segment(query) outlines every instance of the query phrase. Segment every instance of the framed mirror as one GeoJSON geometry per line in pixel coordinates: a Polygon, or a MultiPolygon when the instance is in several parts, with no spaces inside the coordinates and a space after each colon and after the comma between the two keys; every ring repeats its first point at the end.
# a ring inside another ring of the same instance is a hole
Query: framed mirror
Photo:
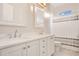
{"type": "Polygon", "coordinates": [[[44,27],[44,11],[37,7],[35,7],[35,27],[44,27]]]}

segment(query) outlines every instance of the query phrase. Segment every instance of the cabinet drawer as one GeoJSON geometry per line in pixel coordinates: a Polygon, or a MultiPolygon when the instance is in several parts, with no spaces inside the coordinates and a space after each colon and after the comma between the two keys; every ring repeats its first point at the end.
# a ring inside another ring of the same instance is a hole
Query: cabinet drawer
{"type": "Polygon", "coordinates": [[[45,45],[41,46],[40,47],[40,55],[43,56],[47,55],[47,46],[43,46],[45,45]]]}
{"type": "Polygon", "coordinates": [[[40,56],[47,56],[47,52],[45,51],[41,51],[40,54],[40,56]]]}
{"type": "Polygon", "coordinates": [[[39,56],[39,40],[35,40],[37,41],[32,41],[27,43],[26,45],[27,49],[27,56],[39,56]]]}
{"type": "Polygon", "coordinates": [[[45,45],[40,45],[40,51],[43,51],[47,49],[47,46],[45,45]]]}
{"type": "Polygon", "coordinates": [[[46,45],[47,39],[48,38],[43,38],[45,39],[41,39],[40,42],[41,45],[46,45]]]}

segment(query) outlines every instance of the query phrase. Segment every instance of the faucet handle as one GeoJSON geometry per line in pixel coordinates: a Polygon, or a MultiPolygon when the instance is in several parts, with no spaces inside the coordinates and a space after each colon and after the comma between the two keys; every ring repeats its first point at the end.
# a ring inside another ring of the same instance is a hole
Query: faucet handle
{"type": "Polygon", "coordinates": [[[18,37],[17,36],[17,34],[18,30],[16,29],[14,33],[14,38],[18,37]]]}
{"type": "Polygon", "coordinates": [[[9,39],[11,39],[12,38],[12,34],[8,34],[9,39]]]}

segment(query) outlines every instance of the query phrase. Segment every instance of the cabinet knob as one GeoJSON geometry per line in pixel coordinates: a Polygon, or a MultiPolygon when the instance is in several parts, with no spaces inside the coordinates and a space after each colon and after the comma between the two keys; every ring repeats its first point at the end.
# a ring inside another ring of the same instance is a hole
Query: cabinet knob
{"type": "Polygon", "coordinates": [[[45,40],[42,41],[45,42],[45,40]]]}
{"type": "Polygon", "coordinates": [[[45,51],[41,52],[44,54],[45,54],[45,51]]]}
{"type": "Polygon", "coordinates": [[[45,46],[42,47],[45,48],[45,46]]]}
{"type": "Polygon", "coordinates": [[[28,48],[30,48],[29,44],[27,47],[28,48]]]}
{"type": "Polygon", "coordinates": [[[23,49],[26,49],[26,47],[23,47],[23,49]]]}

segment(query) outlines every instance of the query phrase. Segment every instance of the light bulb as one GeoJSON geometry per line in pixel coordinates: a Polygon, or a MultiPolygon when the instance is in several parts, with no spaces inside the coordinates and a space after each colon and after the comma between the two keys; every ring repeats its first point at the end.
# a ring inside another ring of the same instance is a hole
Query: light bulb
{"type": "Polygon", "coordinates": [[[46,12],[45,11],[44,16],[45,18],[49,18],[50,16],[50,14],[46,12]]]}
{"type": "Polygon", "coordinates": [[[33,6],[31,4],[30,8],[32,12],[33,10],[33,6]]]}

